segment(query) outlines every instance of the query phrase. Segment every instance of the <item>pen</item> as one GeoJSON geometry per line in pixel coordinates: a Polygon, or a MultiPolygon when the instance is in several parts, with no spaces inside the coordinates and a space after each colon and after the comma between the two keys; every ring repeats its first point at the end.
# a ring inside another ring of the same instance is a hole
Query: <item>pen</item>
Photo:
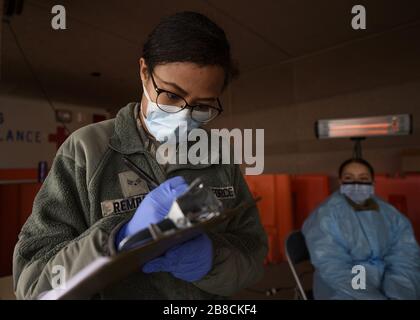
{"type": "Polygon", "coordinates": [[[156,188],[158,185],[154,180],[154,179],[149,176],[146,172],[139,167],[129,159],[127,157],[123,157],[123,159],[126,165],[136,173],[141,178],[145,180],[150,190],[150,191],[156,188]]]}

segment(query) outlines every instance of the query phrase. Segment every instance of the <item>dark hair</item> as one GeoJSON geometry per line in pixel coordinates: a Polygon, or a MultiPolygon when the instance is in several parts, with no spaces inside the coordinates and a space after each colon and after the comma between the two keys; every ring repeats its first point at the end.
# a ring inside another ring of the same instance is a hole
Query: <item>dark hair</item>
{"type": "Polygon", "coordinates": [[[363,165],[368,168],[369,171],[373,179],[375,174],[375,173],[372,165],[367,161],[361,158],[353,158],[345,161],[340,165],[339,172],[339,178],[341,178],[344,170],[349,164],[356,163],[363,165]]]}
{"type": "Polygon", "coordinates": [[[154,67],[157,65],[174,62],[192,62],[202,66],[207,65],[217,65],[222,67],[225,72],[225,80],[224,85],[226,86],[232,78],[238,74],[231,58],[230,45],[223,30],[208,18],[200,13],[186,11],[177,13],[162,20],[149,35],[143,47],[142,57],[144,58],[149,68],[149,72],[153,71],[154,67]]]}

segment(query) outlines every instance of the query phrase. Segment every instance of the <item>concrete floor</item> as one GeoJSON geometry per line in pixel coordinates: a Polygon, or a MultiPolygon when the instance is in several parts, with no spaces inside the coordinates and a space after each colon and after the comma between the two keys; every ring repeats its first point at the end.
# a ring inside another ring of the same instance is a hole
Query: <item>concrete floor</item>
{"type": "MultiPolygon", "coordinates": [[[[252,300],[256,299],[273,300],[295,299],[295,282],[287,262],[283,262],[278,264],[266,265],[265,268],[265,272],[263,278],[256,284],[250,288],[244,290],[235,295],[232,299],[248,299],[252,300]],[[268,296],[266,292],[273,288],[277,288],[278,292],[276,294],[268,296]]],[[[305,290],[309,290],[312,286],[312,276],[311,272],[312,268],[310,264],[303,264],[298,266],[297,270],[299,274],[303,274],[303,285],[305,290]],[[309,274],[305,273],[309,272],[309,274]]]]}
{"type": "MultiPolygon", "coordinates": [[[[295,282],[288,265],[285,261],[281,263],[273,265],[265,265],[265,273],[262,279],[256,284],[250,288],[244,290],[235,295],[232,299],[245,299],[254,300],[267,299],[271,300],[294,299],[295,295],[294,286],[295,288],[295,282]],[[266,291],[273,288],[284,288],[273,296],[267,296],[266,291]]],[[[13,285],[12,276],[0,278],[0,300],[8,300],[15,299],[13,292],[13,285]]],[[[303,277],[303,281],[305,290],[311,288],[312,277],[309,275],[303,277]]],[[[302,264],[298,269],[299,274],[311,270],[311,266],[302,264]]]]}

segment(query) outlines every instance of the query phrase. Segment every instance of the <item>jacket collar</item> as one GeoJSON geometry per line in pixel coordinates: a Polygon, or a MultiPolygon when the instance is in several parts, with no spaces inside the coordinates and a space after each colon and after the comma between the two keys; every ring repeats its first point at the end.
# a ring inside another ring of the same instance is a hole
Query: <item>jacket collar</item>
{"type": "Polygon", "coordinates": [[[115,119],[114,132],[110,139],[109,144],[110,148],[120,153],[127,155],[137,153],[141,153],[145,151],[145,146],[149,139],[143,128],[137,126],[137,116],[139,108],[139,103],[129,103],[126,107],[122,108],[118,113],[115,119]]]}

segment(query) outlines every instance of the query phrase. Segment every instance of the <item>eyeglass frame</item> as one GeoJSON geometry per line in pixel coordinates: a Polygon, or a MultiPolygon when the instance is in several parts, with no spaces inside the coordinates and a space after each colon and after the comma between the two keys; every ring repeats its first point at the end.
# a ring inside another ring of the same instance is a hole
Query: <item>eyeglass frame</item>
{"type": "Polygon", "coordinates": [[[188,107],[190,108],[190,117],[194,120],[201,123],[207,123],[213,120],[219,116],[224,110],[220,101],[219,98],[216,98],[219,108],[210,106],[211,105],[204,104],[190,105],[186,100],[186,99],[178,94],[172,92],[164,89],[159,88],[156,83],[153,74],[153,72],[150,73],[154,88],[157,94],[155,102],[159,109],[167,113],[177,113],[183,110],[188,107]],[[158,96],[162,93],[168,93],[176,96],[183,100],[185,102],[185,106],[181,107],[179,111],[173,112],[168,112],[162,109],[157,102],[158,98],[158,96]],[[206,121],[203,121],[195,120],[192,116],[193,109],[203,105],[209,107],[209,108],[217,110],[218,113],[213,118],[206,121]]]}

